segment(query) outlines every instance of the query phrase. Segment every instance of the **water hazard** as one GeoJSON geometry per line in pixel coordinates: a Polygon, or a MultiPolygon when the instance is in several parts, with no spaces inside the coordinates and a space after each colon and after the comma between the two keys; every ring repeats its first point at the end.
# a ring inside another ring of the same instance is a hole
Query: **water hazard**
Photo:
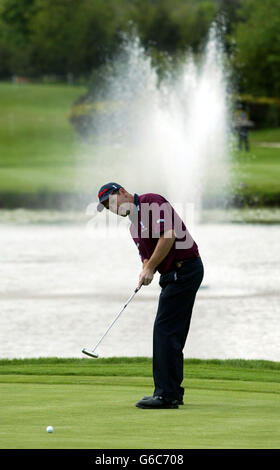
{"type": "MultiPolygon", "coordinates": [[[[53,356],[68,357],[82,357],[81,348],[94,346],[136,286],[141,265],[138,253],[130,237],[126,223],[121,228],[104,231],[101,226],[90,232],[84,223],[70,224],[57,224],[45,219],[45,223],[2,223],[0,233],[1,260],[0,269],[1,282],[0,287],[0,358],[53,356]]],[[[190,230],[198,244],[205,269],[205,277],[196,299],[190,331],[185,350],[185,357],[208,358],[236,358],[280,360],[279,272],[280,254],[278,247],[280,236],[280,225],[242,224],[220,224],[208,223],[195,226],[190,230]]],[[[157,274],[151,285],[142,288],[101,345],[99,350],[100,356],[152,356],[152,331],[160,289],[157,274]]]]}

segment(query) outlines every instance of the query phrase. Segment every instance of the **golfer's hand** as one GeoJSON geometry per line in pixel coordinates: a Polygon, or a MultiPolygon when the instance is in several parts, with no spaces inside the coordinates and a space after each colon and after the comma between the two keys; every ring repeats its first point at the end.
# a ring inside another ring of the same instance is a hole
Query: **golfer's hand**
{"type": "Polygon", "coordinates": [[[148,285],[152,282],[154,274],[154,271],[146,265],[143,268],[142,272],[140,273],[139,278],[138,288],[139,288],[143,285],[148,285]]]}

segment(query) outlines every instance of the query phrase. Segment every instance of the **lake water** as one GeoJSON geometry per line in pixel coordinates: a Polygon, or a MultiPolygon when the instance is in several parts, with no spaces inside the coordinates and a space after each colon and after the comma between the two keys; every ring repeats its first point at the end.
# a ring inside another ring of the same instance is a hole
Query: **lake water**
{"type": "MultiPolygon", "coordinates": [[[[29,217],[28,221],[22,220],[18,223],[6,217],[0,224],[0,358],[11,358],[55,356],[66,357],[85,357],[81,352],[82,347],[93,347],[136,287],[141,265],[137,250],[129,235],[127,226],[123,224],[116,230],[104,230],[103,226],[90,230],[83,221],[76,224],[60,224],[54,219],[36,223],[29,217]]],[[[263,359],[280,361],[280,252],[279,248],[280,225],[251,224],[208,223],[195,226],[190,230],[199,247],[205,270],[205,277],[196,299],[191,326],[184,353],[185,357],[206,358],[230,358],[263,359]]],[[[100,346],[98,351],[101,356],[152,356],[152,331],[160,289],[157,273],[152,284],[141,289],[100,346]]]]}

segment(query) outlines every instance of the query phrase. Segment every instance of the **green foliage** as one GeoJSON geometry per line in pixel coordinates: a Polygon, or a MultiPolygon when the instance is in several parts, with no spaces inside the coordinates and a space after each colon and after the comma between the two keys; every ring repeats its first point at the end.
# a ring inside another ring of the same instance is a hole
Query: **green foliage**
{"type": "Polygon", "coordinates": [[[277,98],[266,97],[260,96],[254,96],[247,94],[243,95],[239,95],[238,100],[248,112],[250,118],[254,123],[254,124],[257,129],[266,128],[277,128],[280,124],[280,100],[277,98]]]}
{"type": "Polygon", "coordinates": [[[16,0],[2,0],[1,9],[1,17],[4,24],[10,27],[10,38],[14,44],[20,47],[25,46],[26,42],[27,42],[30,35],[30,21],[35,11],[35,0],[22,0],[19,2],[16,0]]]}
{"type": "Polygon", "coordinates": [[[1,59],[0,64],[0,76],[5,77],[19,73],[24,75],[29,73],[29,50],[30,28],[30,22],[35,10],[35,4],[36,0],[23,0],[19,2],[16,0],[2,0],[0,4],[0,55],[1,59]]]}
{"type": "MultiPolygon", "coordinates": [[[[166,57],[179,58],[190,48],[196,53],[200,53],[211,24],[214,20],[223,33],[225,47],[231,58],[238,91],[264,96],[280,96],[280,19],[279,0],[172,0],[74,0],[0,0],[0,78],[7,78],[13,75],[25,76],[33,78],[45,76],[88,78],[114,54],[120,42],[120,33],[129,31],[134,27],[137,31],[144,46],[149,52],[160,73],[164,73],[167,62],[166,57]]],[[[268,118],[269,123],[276,122],[275,110],[271,110],[271,114],[268,118]]]]}
{"type": "Polygon", "coordinates": [[[134,23],[145,47],[174,54],[178,51],[190,47],[197,51],[207,34],[210,24],[218,11],[218,7],[213,0],[198,1],[194,0],[175,0],[171,3],[167,0],[105,0],[37,0],[17,2],[16,0],[1,0],[0,21],[5,32],[0,33],[0,48],[6,56],[11,49],[11,59],[8,67],[0,67],[0,76],[14,73],[22,75],[39,76],[46,74],[66,75],[70,73],[78,76],[90,74],[92,70],[103,64],[114,52],[118,44],[120,31],[129,31],[134,23]]]}
{"type": "Polygon", "coordinates": [[[279,0],[267,0],[263,1],[243,0],[240,12],[240,22],[237,24],[235,36],[236,40],[236,55],[234,60],[236,67],[240,72],[242,89],[247,91],[249,90],[254,94],[264,94],[268,96],[279,96],[280,90],[280,17],[279,0]]]}
{"type": "Polygon", "coordinates": [[[72,73],[76,75],[82,75],[102,63],[106,54],[113,46],[115,31],[113,8],[112,0],[106,1],[107,9],[104,8],[104,2],[100,0],[91,1],[87,0],[70,0],[66,2],[62,0],[37,0],[38,9],[32,20],[31,26],[32,32],[31,47],[34,66],[34,71],[39,70],[43,73],[55,73],[61,75],[72,73]]]}
{"type": "Polygon", "coordinates": [[[199,46],[206,36],[210,25],[218,11],[217,7],[213,1],[202,1],[188,0],[183,2],[182,0],[174,0],[171,2],[167,0],[150,1],[136,0],[131,15],[133,22],[137,25],[141,39],[145,44],[170,53],[174,53],[181,49],[185,49],[191,46],[194,50],[198,50],[199,46]]]}
{"type": "Polygon", "coordinates": [[[71,73],[79,76],[88,73],[103,62],[106,54],[114,49],[117,30],[122,27],[123,12],[117,8],[123,1],[116,2],[112,0],[64,0],[36,0],[20,2],[13,0],[2,0],[0,15],[0,21],[5,29],[5,34],[0,34],[0,51],[2,42],[2,48],[10,46],[12,53],[10,67],[0,70],[0,74],[4,76],[10,73],[33,76],[40,76],[44,74],[54,74],[64,76],[71,73]]]}

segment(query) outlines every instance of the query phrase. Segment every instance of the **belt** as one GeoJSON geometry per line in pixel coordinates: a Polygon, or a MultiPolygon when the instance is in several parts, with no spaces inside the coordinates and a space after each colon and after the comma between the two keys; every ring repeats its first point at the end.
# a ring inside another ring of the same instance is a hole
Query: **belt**
{"type": "Polygon", "coordinates": [[[201,256],[194,256],[196,257],[189,258],[179,261],[175,261],[172,266],[174,267],[172,268],[181,268],[184,264],[188,264],[187,263],[192,261],[200,257],[201,256]]]}

